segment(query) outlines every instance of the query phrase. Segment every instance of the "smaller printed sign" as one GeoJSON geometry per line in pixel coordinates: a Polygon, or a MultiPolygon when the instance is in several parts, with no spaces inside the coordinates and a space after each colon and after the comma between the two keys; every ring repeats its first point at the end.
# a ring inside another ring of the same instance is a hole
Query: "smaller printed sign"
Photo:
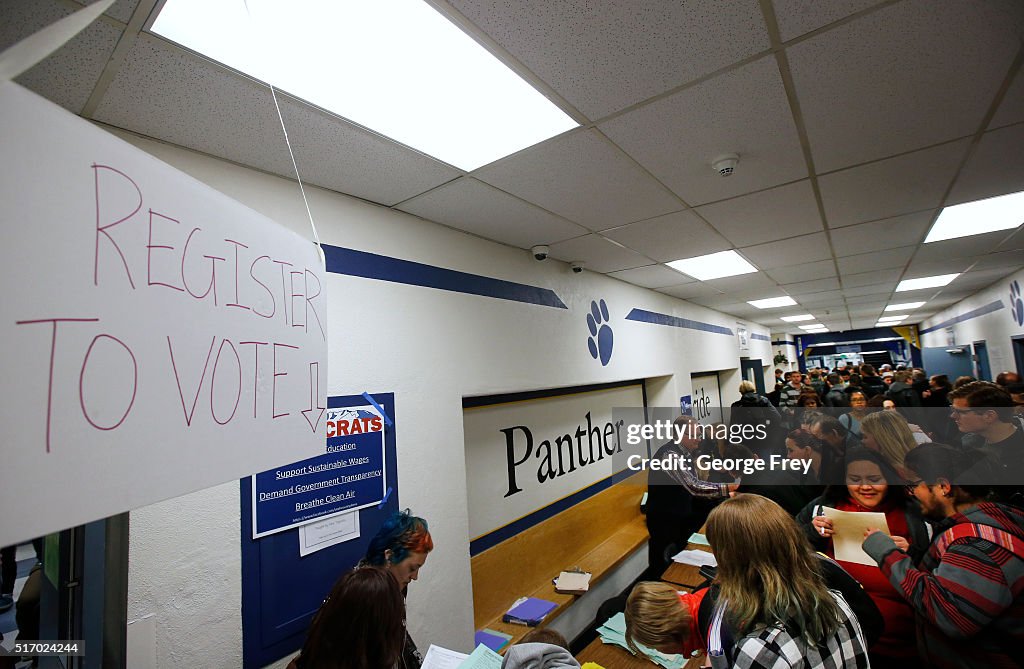
{"type": "Polygon", "coordinates": [[[253,478],[253,539],[258,538],[343,511],[351,511],[378,504],[384,498],[386,487],[386,461],[384,451],[384,419],[374,407],[367,405],[327,410],[327,445],[325,454],[257,474],[253,478]]]}

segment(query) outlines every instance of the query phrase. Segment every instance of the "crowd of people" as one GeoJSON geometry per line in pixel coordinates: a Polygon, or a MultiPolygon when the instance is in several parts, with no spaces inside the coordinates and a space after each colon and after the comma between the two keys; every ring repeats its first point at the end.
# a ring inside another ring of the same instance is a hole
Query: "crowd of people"
{"type": "MultiPolygon", "coordinates": [[[[649,471],[647,514],[651,579],[657,579],[670,557],[701,526],[718,562],[717,574],[692,594],[659,580],[637,582],[625,601],[627,641],[670,653],[706,654],[707,666],[747,668],[776,667],[837,668],[858,667],[1024,667],[1024,389],[1017,374],[1005,372],[993,382],[925,375],[922,369],[879,370],[865,366],[780,374],[779,388],[763,397],[745,380],[726,420],[766,426],[757,436],[742,443],[700,438],[683,429],[654,456],[705,454],[725,460],[789,458],[806,464],[786,471],[649,471]],[[882,528],[869,527],[855,538],[867,560],[856,560],[835,550],[838,536],[848,543],[831,512],[872,512],[882,528]]],[[[434,546],[425,521],[404,511],[389,518],[370,543],[364,561],[340,577],[315,618],[301,652],[289,669],[418,669],[422,660],[405,626],[405,594],[434,546]]],[[[562,636],[539,629],[504,654],[503,669],[579,668],[562,636]]],[[[692,416],[679,416],[680,428],[697,423],[692,416]]]]}
{"type": "Polygon", "coordinates": [[[1024,667],[1024,389],[1017,374],[1005,371],[993,383],[964,376],[951,383],[940,374],[929,378],[922,369],[875,370],[870,364],[840,369],[781,373],[774,392],[761,397],[748,381],[739,386],[740,398],[726,413],[728,422],[763,423],[766,435],[740,445],[723,443],[667,443],[661,450],[734,457],[738,450],[756,459],[781,455],[807,463],[806,472],[768,480],[731,471],[714,486],[690,480],[715,482],[715,472],[697,472],[689,477],[650,471],[648,486],[660,488],[655,501],[670,500],[670,506],[648,507],[648,524],[652,537],[649,578],[656,579],[686,537],[703,526],[719,567],[709,586],[687,595],[654,580],[636,585],[625,607],[629,638],[666,652],[705,651],[713,667],[1024,667]],[[833,512],[871,512],[884,519],[884,531],[871,527],[854,539],[867,559],[841,559],[834,548],[839,529],[830,517],[833,512]]]}

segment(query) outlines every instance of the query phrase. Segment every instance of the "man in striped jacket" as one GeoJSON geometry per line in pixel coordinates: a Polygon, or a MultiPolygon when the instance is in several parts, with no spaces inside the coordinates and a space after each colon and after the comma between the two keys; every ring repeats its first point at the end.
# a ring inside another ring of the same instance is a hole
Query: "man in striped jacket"
{"type": "Polygon", "coordinates": [[[985,463],[966,461],[973,456],[941,444],[923,444],[907,454],[908,487],[920,503],[925,515],[940,521],[931,547],[916,568],[909,556],[898,549],[890,537],[876,530],[868,530],[863,546],[897,590],[916,610],[918,650],[927,666],[957,668],[1024,667],[1024,511],[1016,507],[983,501],[988,487],[976,483],[984,481],[985,463]]]}

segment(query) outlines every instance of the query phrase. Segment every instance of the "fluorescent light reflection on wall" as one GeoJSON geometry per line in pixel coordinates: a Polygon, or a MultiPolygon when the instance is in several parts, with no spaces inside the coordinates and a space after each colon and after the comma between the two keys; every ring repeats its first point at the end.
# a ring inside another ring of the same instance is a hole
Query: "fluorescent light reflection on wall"
{"type": "Polygon", "coordinates": [[[153,32],[381,134],[462,169],[471,170],[577,126],[574,121],[510,69],[422,0],[389,0],[385,2],[339,2],[335,0],[305,0],[301,3],[248,0],[249,14],[243,1],[167,0],[153,26],[153,32]]]}

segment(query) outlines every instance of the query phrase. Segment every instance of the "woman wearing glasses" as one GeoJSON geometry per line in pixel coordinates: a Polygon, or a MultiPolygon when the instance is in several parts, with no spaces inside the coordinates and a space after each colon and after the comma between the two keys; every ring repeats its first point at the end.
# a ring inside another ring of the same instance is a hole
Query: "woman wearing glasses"
{"type": "MultiPolygon", "coordinates": [[[[830,485],[823,495],[809,503],[795,518],[813,546],[831,557],[835,557],[833,542],[836,532],[832,520],[824,516],[825,507],[847,512],[869,512],[884,513],[890,534],[897,546],[910,554],[916,563],[930,543],[930,533],[915,504],[906,497],[904,486],[889,484],[900,480],[892,469],[875,453],[864,448],[849,450],[846,459],[846,485],[830,485]]],[[[916,652],[908,640],[915,638],[913,611],[876,565],[837,560],[865,589],[880,611],[885,622],[885,629],[880,639],[869,648],[873,667],[918,667],[916,652]]],[[[858,544],[862,537],[854,537],[858,544]]]]}

